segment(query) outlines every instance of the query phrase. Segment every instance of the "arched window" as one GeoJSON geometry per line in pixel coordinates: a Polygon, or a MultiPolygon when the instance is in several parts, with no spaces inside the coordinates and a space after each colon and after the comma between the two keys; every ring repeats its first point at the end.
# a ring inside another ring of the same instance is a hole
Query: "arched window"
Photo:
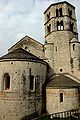
{"type": "Polygon", "coordinates": [[[60,30],[60,25],[58,20],[57,23],[57,30],[60,30]]]}
{"type": "Polygon", "coordinates": [[[63,21],[60,22],[61,30],[65,29],[64,28],[63,23],[63,21]]]}
{"type": "Polygon", "coordinates": [[[4,78],[4,90],[8,90],[10,87],[10,77],[8,73],[5,74],[3,80],[4,78]]]}
{"type": "Polygon", "coordinates": [[[61,22],[57,21],[57,30],[64,30],[64,28],[63,21],[59,21],[61,22]]]}
{"type": "Polygon", "coordinates": [[[56,9],[56,17],[58,17],[58,9],[56,9]]]}
{"type": "Polygon", "coordinates": [[[62,16],[62,8],[59,9],[60,16],[62,16]]]}
{"type": "Polygon", "coordinates": [[[61,17],[62,15],[62,8],[58,8],[60,9],[56,9],[56,17],[61,17]]]}
{"type": "Polygon", "coordinates": [[[63,93],[60,93],[60,102],[63,102],[63,93]]]}

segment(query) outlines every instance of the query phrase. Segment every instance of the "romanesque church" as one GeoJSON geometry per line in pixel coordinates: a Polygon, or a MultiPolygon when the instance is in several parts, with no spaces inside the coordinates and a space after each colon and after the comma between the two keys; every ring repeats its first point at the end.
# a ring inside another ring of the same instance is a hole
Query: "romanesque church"
{"type": "Polygon", "coordinates": [[[80,43],[78,38],[77,23],[75,11],[75,7],[69,3],[65,1],[64,2],[60,2],[51,4],[45,11],[44,13],[45,21],[44,25],[45,29],[45,43],[44,45],[40,43],[32,38],[28,36],[26,36],[10,48],[8,50],[8,54],[4,55],[5,56],[0,57],[0,120],[20,120],[26,116],[33,114],[37,111],[39,115],[40,114],[44,111],[45,111],[49,114],[51,114],[70,110],[79,109],[80,105],[80,43]]]}

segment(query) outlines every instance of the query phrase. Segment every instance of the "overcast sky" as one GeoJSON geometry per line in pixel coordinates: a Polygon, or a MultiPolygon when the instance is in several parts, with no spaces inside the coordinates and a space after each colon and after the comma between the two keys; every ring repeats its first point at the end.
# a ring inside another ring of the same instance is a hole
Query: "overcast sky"
{"type": "MultiPolygon", "coordinates": [[[[1,56],[7,53],[7,49],[9,48],[13,45],[23,37],[26,35],[27,35],[37,40],[42,43],[44,43],[44,14],[43,14],[46,8],[51,4],[60,1],[64,1],[62,0],[0,0],[0,56],[1,56]]],[[[66,0],[75,6],[76,8],[76,14],[78,22],[78,32],[80,32],[80,7],[80,0],[66,0]]]]}

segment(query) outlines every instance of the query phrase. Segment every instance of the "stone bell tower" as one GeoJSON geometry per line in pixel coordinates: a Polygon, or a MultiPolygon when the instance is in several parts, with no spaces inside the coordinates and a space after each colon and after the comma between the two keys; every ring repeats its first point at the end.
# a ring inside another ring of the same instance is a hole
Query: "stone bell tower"
{"type": "Polygon", "coordinates": [[[77,23],[75,13],[75,7],[69,3],[65,1],[64,2],[60,2],[58,3],[52,4],[48,7],[44,13],[45,17],[45,25],[44,23],[45,29],[45,56],[46,60],[49,64],[53,70],[55,74],[56,73],[69,73],[70,69],[71,69],[70,60],[70,41],[74,38],[78,40],[77,25],[77,23]]]}

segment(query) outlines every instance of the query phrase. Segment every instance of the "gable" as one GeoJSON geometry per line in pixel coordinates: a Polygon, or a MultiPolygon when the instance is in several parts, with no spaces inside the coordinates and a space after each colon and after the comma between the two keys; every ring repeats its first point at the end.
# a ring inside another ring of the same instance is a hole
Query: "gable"
{"type": "Polygon", "coordinates": [[[44,50],[43,46],[44,45],[40,43],[32,38],[28,36],[26,36],[23,38],[14,45],[9,49],[8,48],[8,52],[11,52],[16,49],[21,48],[35,55],[40,58],[43,58],[44,56],[43,48],[44,50]]]}

